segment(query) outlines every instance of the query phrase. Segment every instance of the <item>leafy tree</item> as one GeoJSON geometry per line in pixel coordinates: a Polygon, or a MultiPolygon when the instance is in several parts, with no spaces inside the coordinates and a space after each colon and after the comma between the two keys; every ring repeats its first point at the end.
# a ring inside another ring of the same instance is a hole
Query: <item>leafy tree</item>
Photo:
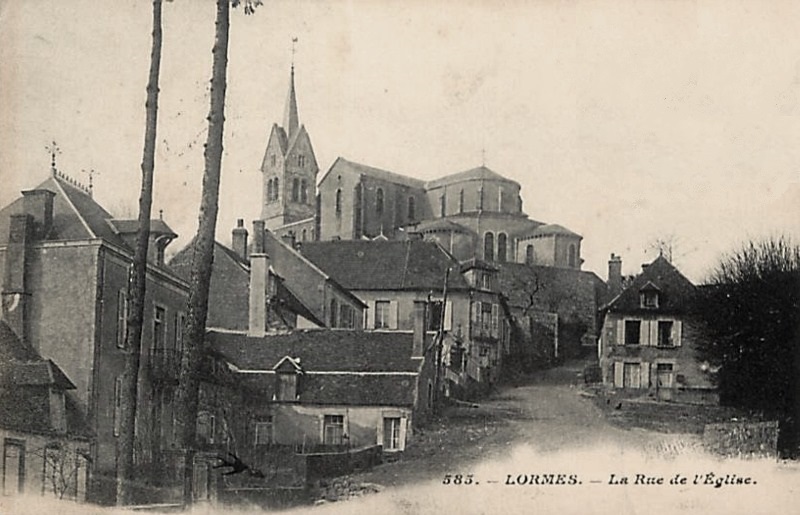
{"type": "Polygon", "coordinates": [[[230,17],[230,7],[243,6],[245,14],[253,14],[255,7],[260,4],[260,0],[216,0],[215,40],[212,52],[212,70],[207,138],[204,154],[205,161],[199,217],[199,224],[194,246],[190,280],[190,290],[185,334],[186,340],[181,358],[181,368],[177,396],[177,419],[181,429],[180,435],[182,447],[185,451],[183,500],[185,506],[190,505],[193,498],[192,485],[196,428],[199,397],[200,371],[208,308],[209,288],[213,262],[213,248],[218,209],[218,204],[223,148],[224,112],[227,81],[227,70],[230,17]]]}
{"type": "Polygon", "coordinates": [[[719,367],[717,377],[721,400],[725,404],[763,411],[782,420],[787,435],[796,434],[798,407],[798,376],[800,372],[800,247],[781,237],[746,244],[723,259],[712,274],[709,285],[702,287],[695,309],[704,324],[705,341],[702,345],[700,358],[708,361],[713,370],[719,367]]]}
{"type": "Polygon", "coordinates": [[[128,287],[129,309],[126,337],[126,352],[120,400],[120,434],[118,442],[117,481],[117,505],[125,505],[133,502],[134,450],[135,426],[137,404],[140,357],[146,288],[146,272],[150,233],[150,227],[155,159],[160,68],[162,41],[162,26],[161,22],[162,0],[153,0],[152,42],[150,67],[147,88],[145,137],[141,167],[142,178],[139,203],[138,228],[131,275],[128,287]]]}

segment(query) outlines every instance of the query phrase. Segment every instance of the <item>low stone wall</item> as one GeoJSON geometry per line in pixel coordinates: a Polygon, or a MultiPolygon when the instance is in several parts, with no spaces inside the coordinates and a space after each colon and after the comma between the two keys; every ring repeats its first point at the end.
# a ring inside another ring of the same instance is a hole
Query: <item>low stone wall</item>
{"type": "Polygon", "coordinates": [[[703,438],[703,444],[706,449],[719,455],[737,457],[776,457],[779,428],[777,420],[766,422],[731,422],[708,424],[704,427],[703,438]]]}
{"type": "Polygon", "coordinates": [[[310,454],[306,455],[306,481],[309,483],[321,478],[341,476],[359,470],[363,470],[374,466],[382,462],[382,446],[376,445],[343,452],[310,454]]]}

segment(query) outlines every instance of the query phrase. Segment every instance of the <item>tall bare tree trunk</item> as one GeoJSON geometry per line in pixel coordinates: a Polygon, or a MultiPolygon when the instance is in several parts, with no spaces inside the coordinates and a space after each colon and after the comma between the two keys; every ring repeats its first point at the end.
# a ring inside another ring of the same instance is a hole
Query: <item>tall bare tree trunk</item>
{"type": "Polygon", "coordinates": [[[117,472],[117,505],[129,504],[133,501],[134,483],[134,465],[133,460],[138,389],[138,384],[146,286],[146,271],[150,232],[150,226],[155,158],[160,67],[162,42],[162,26],[161,22],[162,0],[153,0],[153,22],[151,60],[147,88],[145,136],[142,162],[141,166],[142,178],[139,205],[138,228],[132,271],[128,286],[129,310],[127,323],[125,363],[121,389],[120,432],[118,443],[117,472]]]}
{"type": "Polygon", "coordinates": [[[217,8],[210,97],[210,110],[208,118],[208,135],[204,153],[205,161],[198,230],[195,242],[191,273],[191,279],[185,344],[181,362],[181,371],[178,389],[178,419],[181,426],[182,446],[185,452],[184,479],[184,506],[191,504],[193,487],[192,480],[199,392],[199,366],[201,361],[207,315],[209,290],[213,259],[213,249],[217,215],[223,141],[224,115],[229,28],[230,0],[216,0],[217,8]]]}

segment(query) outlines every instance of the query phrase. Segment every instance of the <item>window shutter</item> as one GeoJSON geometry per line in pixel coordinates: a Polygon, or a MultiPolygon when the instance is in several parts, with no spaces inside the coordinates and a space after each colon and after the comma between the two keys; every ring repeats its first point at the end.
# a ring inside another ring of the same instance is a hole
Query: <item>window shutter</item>
{"type": "Polygon", "coordinates": [[[398,329],[398,305],[397,301],[390,301],[388,313],[388,325],[390,329],[398,329]]]}
{"type": "Polygon", "coordinates": [[[650,387],[650,363],[642,362],[640,371],[641,375],[641,379],[640,383],[642,388],[646,389],[650,387]]]}
{"type": "Polygon", "coordinates": [[[650,321],[646,320],[641,320],[640,325],[640,345],[644,346],[649,345],[650,339],[650,333],[649,329],[651,325],[650,321]]]}
{"type": "Polygon", "coordinates": [[[472,319],[473,325],[479,325],[480,319],[480,315],[481,303],[478,301],[473,301],[472,306],[472,319]]]}
{"type": "Polygon", "coordinates": [[[619,388],[623,388],[623,362],[613,362],[614,378],[614,386],[619,388]]]}
{"type": "Polygon", "coordinates": [[[453,302],[448,300],[445,305],[445,310],[444,315],[445,319],[444,324],[444,331],[448,331],[452,330],[452,320],[453,316],[452,303],[453,302]]]}
{"type": "Polygon", "coordinates": [[[673,344],[676,346],[682,346],[682,322],[677,320],[673,324],[672,332],[673,344]]]}
{"type": "Polygon", "coordinates": [[[366,310],[367,317],[366,318],[366,329],[373,329],[375,326],[375,313],[377,309],[377,301],[371,303],[371,305],[366,310]]]}
{"type": "Polygon", "coordinates": [[[377,433],[376,431],[377,439],[377,445],[383,445],[384,441],[384,416],[379,416],[377,423],[377,433]]]}
{"type": "Polygon", "coordinates": [[[649,326],[649,345],[653,346],[657,346],[659,342],[658,339],[658,320],[652,320],[648,322],[649,326]]]}
{"type": "Polygon", "coordinates": [[[621,319],[617,321],[616,334],[616,341],[617,345],[624,345],[625,340],[624,335],[624,321],[625,320],[621,319]]]}
{"type": "Polygon", "coordinates": [[[491,325],[492,332],[492,337],[499,337],[498,331],[499,325],[499,306],[496,304],[492,304],[491,310],[492,318],[492,322],[491,320],[492,326],[491,325]]]}
{"type": "Polygon", "coordinates": [[[400,420],[399,436],[398,449],[402,451],[405,449],[405,444],[407,435],[408,421],[407,417],[401,417],[400,420]]]}

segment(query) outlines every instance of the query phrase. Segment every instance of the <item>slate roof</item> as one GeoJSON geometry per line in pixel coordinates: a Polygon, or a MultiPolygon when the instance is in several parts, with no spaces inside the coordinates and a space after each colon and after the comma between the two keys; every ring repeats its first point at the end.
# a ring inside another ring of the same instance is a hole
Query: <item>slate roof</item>
{"type": "Polygon", "coordinates": [[[425,184],[425,188],[433,188],[464,181],[475,180],[486,180],[501,181],[516,184],[518,183],[499,174],[484,166],[480,166],[468,170],[452,174],[430,181],[425,184]]]}
{"type": "Polygon", "coordinates": [[[430,290],[441,291],[444,285],[445,274],[448,267],[455,267],[449,276],[448,289],[469,289],[464,277],[458,273],[459,263],[436,243],[422,240],[382,241],[340,240],[342,241],[304,242],[301,247],[301,253],[345,288],[353,291],[364,290],[430,290]]]}
{"type": "Polygon", "coordinates": [[[372,372],[417,372],[420,360],[411,358],[414,336],[409,332],[376,332],[357,330],[310,329],[260,337],[252,337],[243,332],[208,331],[206,339],[213,351],[230,363],[243,370],[271,370],[285,357],[297,358],[304,371],[372,372]]]}
{"type": "Polygon", "coordinates": [[[298,380],[298,402],[306,404],[391,406],[413,406],[416,393],[416,383],[422,360],[411,356],[414,336],[410,333],[327,330],[309,330],[256,338],[249,337],[242,333],[227,333],[211,331],[206,336],[213,354],[243,370],[264,370],[270,372],[257,374],[243,373],[239,375],[241,381],[259,395],[271,399],[275,396],[277,385],[275,373],[272,369],[288,356],[297,361],[303,372],[298,380]]]}
{"type": "MultiPolygon", "coordinates": [[[[108,221],[117,233],[124,234],[135,233],[138,231],[139,225],[138,219],[113,219],[108,221]]],[[[169,235],[176,237],[178,237],[162,219],[152,219],[150,222],[150,229],[151,233],[155,233],[169,235]]]]}
{"type": "Polygon", "coordinates": [[[56,432],[51,424],[50,407],[50,388],[64,391],[66,414],[67,434],[74,436],[89,436],[90,430],[86,418],[74,400],[65,391],[76,388],[73,384],[54,362],[42,358],[33,348],[19,340],[4,321],[0,320],[0,427],[7,429],[36,434],[51,434],[56,432]]]}
{"type": "MultiPolygon", "coordinates": [[[[249,301],[249,294],[246,288],[249,283],[249,262],[233,250],[215,240],[214,254],[215,264],[212,274],[218,273],[225,267],[221,266],[220,259],[228,259],[233,265],[232,269],[237,275],[242,274],[238,281],[245,286],[240,294],[249,301]]],[[[278,279],[276,295],[277,299],[284,307],[314,323],[321,326],[325,325],[297,296],[292,290],[291,286],[286,284],[286,279],[278,275],[271,269],[274,276],[278,279]]],[[[190,280],[192,258],[196,241],[196,236],[170,260],[169,267],[180,277],[187,281],[190,280]]],[[[218,277],[220,281],[233,281],[236,279],[229,277],[218,277]]],[[[211,298],[212,302],[223,300],[211,298]]],[[[243,317],[247,318],[246,312],[243,317]]]]}
{"type": "Polygon", "coordinates": [[[321,182],[325,180],[329,174],[341,171],[370,176],[381,180],[398,184],[422,190],[425,186],[425,182],[421,180],[381,169],[350,161],[342,157],[338,157],[326,173],[321,182]]]}
{"type": "Polygon", "coordinates": [[[472,230],[462,225],[447,219],[438,218],[436,219],[423,221],[417,224],[414,230],[418,232],[445,231],[456,232],[468,234],[476,234],[472,230]]]}
{"type": "Polygon", "coordinates": [[[546,224],[538,227],[530,234],[535,235],[565,235],[570,236],[581,237],[578,234],[560,225],[556,224],[546,224]]]}
{"type": "MultiPolygon", "coordinates": [[[[53,201],[53,225],[49,233],[42,239],[53,241],[66,240],[80,240],[100,238],[114,245],[133,252],[120,235],[122,233],[135,232],[138,222],[134,220],[114,220],[112,215],[101,206],[83,189],[61,175],[52,175],[33,189],[44,189],[55,193],[53,201]]],[[[7,219],[10,215],[23,213],[23,198],[21,197],[0,210],[0,219],[7,219]]],[[[153,231],[175,236],[174,232],[161,220],[152,220],[153,231]]],[[[8,242],[8,223],[0,223],[0,242],[8,242]]]]}
{"type": "Polygon", "coordinates": [[[671,264],[665,257],[659,256],[650,264],[618,295],[602,308],[608,311],[616,313],[638,313],[647,312],[685,314],[692,297],[697,291],[696,287],[671,264]],[[656,288],[659,293],[659,308],[641,308],[640,291],[656,288]]]}

